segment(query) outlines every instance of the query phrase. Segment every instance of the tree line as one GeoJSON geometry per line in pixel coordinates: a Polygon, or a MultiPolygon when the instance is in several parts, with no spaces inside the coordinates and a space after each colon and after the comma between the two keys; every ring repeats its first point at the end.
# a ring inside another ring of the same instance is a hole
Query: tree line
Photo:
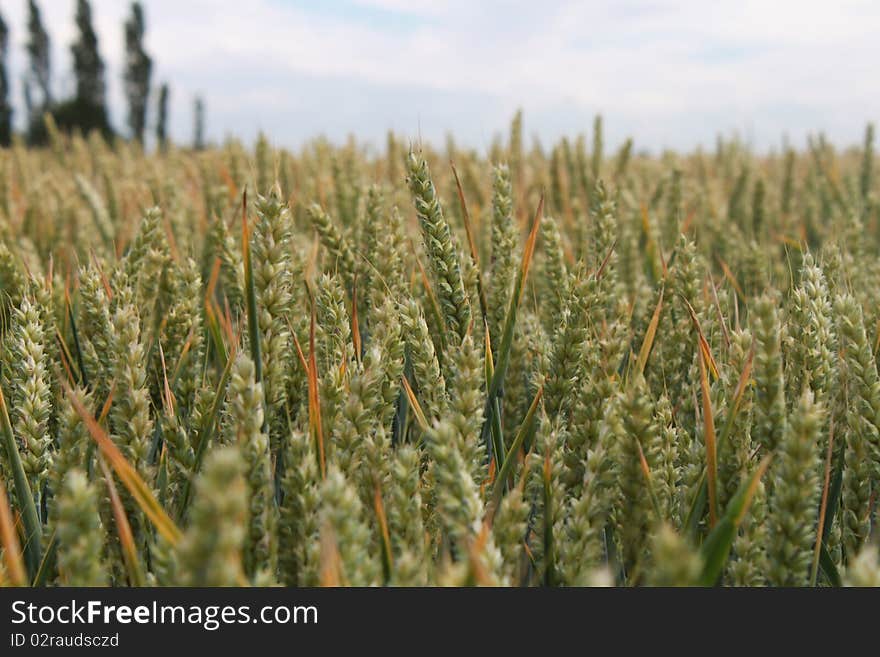
{"type": "MultiPolygon", "coordinates": [[[[42,145],[48,138],[44,116],[51,115],[59,129],[66,132],[79,131],[84,134],[97,130],[109,139],[118,135],[110,122],[106,101],[105,63],[99,52],[98,38],[93,26],[91,5],[88,0],[76,0],[75,22],[77,36],[70,46],[76,89],[71,97],[56,99],[53,94],[51,80],[50,37],[44,26],[41,12],[36,0],[27,0],[27,40],[25,48],[28,65],[22,80],[26,122],[24,137],[30,145],[42,145]]],[[[125,60],[123,71],[124,92],[127,100],[127,124],[129,137],[142,144],[147,130],[147,112],[151,94],[152,58],[145,49],[146,22],[142,4],[136,1],[131,4],[130,12],[124,24],[125,60]]],[[[0,147],[10,146],[13,138],[13,109],[10,98],[11,88],[8,66],[9,28],[0,13],[0,147]]],[[[156,95],[156,141],[163,150],[168,144],[168,118],[170,91],[168,83],[162,82],[156,95]]],[[[203,148],[204,120],[204,102],[198,97],[195,102],[194,148],[203,148]]]]}

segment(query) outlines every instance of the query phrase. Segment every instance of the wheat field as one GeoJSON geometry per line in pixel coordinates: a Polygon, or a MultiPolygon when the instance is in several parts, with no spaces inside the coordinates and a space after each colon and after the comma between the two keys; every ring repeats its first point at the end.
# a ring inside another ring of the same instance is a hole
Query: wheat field
{"type": "Polygon", "coordinates": [[[0,149],[0,584],[46,586],[369,586],[478,585],[529,586],[860,586],[880,584],[875,532],[880,481],[880,386],[876,358],[880,336],[880,205],[873,162],[873,127],[860,147],[837,151],[819,134],[802,148],[758,155],[736,140],[719,140],[714,150],[646,155],[629,142],[607,153],[598,116],[589,135],[528,146],[519,114],[485,154],[448,142],[442,150],[392,134],[381,148],[351,141],[337,146],[319,138],[293,153],[260,138],[252,150],[233,140],[198,152],[174,147],[148,154],[134,143],[60,134],[49,121],[50,147],[0,149]]]}

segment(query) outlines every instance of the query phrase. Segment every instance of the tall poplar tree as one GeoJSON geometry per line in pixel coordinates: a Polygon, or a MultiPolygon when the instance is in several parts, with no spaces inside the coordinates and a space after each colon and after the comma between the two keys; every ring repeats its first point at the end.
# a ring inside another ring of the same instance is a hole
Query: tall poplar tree
{"type": "Polygon", "coordinates": [[[163,83],[160,88],[158,103],[158,111],[156,129],[156,135],[159,148],[164,151],[167,147],[168,140],[167,135],[168,106],[169,96],[169,87],[167,83],[163,83]]]}
{"type": "Polygon", "coordinates": [[[194,129],[194,139],[193,146],[195,150],[200,150],[204,149],[204,103],[202,97],[196,97],[194,105],[195,122],[194,129]]]}
{"type": "Polygon", "coordinates": [[[124,75],[124,85],[129,107],[128,122],[133,137],[139,142],[143,142],[146,123],[147,103],[149,95],[149,88],[152,69],[152,60],[144,48],[145,20],[142,6],[139,1],[131,4],[131,15],[125,23],[125,41],[126,63],[124,75]]]}
{"type": "Polygon", "coordinates": [[[0,16],[0,147],[10,146],[12,133],[12,110],[9,99],[10,91],[7,67],[8,41],[8,29],[1,13],[0,16]]]}
{"type": "Polygon", "coordinates": [[[76,84],[76,100],[81,104],[91,106],[99,110],[103,110],[105,106],[105,81],[104,77],[105,65],[99,53],[97,37],[92,24],[92,16],[91,7],[88,0],[77,0],[77,6],[75,20],[78,30],[78,38],[71,46],[76,84]]]}
{"type": "Polygon", "coordinates": [[[25,83],[30,115],[29,120],[33,123],[35,119],[39,120],[43,112],[50,106],[52,99],[50,84],[51,73],[50,44],[49,36],[42,23],[41,12],[35,0],[28,0],[28,39],[26,48],[29,58],[29,75],[25,83]],[[35,101],[33,92],[31,88],[32,84],[36,86],[40,93],[39,101],[35,101]]]}

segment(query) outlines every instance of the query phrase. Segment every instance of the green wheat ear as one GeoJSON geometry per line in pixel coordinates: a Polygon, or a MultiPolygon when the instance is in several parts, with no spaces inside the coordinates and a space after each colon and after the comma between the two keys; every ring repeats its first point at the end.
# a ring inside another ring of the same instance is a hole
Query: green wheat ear
{"type": "Polygon", "coordinates": [[[491,245],[492,263],[490,275],[489,308],[491,309],[489,326],[490,334],[493,338],[493,351],[497,361],[497,350],[501,343],[501,335],[511,292],[513,287],[517,264],[516,257],[518,238],[518,231],[513,212],[513,194],[509,169],[504,165],[496,165],[493,170],[493,188],[491,245]]]}
{"type": "Polygon", "coordinates": [[[190,512],[190,525],[177,547],[181,574],[181,583],[187,586],[241,586],[245,580],[242,558],[248,531],[247,485],[243,474],[241,453],[237,447],[230,446],[214,449],[206,459],[203,470],[196,483],[195,497],[190,512]]]}
{"type": "Polygon", "coordinates": [[[171,260],[171,254],[162,214],[158,207],[153,207],[145,213],[138,230],[119,268],[113,272],[112,280],[117,286],[131,285],[133,294],[131,300],[137,307],[142,332],[152,337],[161,322],[161,316],[168,301],[165,286],[165,275],[171,260]]]}
{"type": "Polygon", "coordinates": [[[98,515],[94,512],[97,506],[97,493],[94,485],[87,480],[85,472],[79,468],[73,468],[66,473],[58,490],[57,513],[58,568],[61,583],[66,586],[106,586],[108,582],[107,570],[102,559],[102,551],[104,530],[98,515]]]}
{"type": "Polygon", "coordinates": [[[467,292],[464,285],[458,250],[452,235],[451,229],[443,214],[442,208],[425,159],[411,151],[407,159],[409,185],[421,229],[424,245],[435,281],[446,330],[450,338],[449,344],[459,344],[469,329],[471,313],[467,292]]]}
{"type": "Polygon", "coordinates": [[[318,532],[318,461],[315,455],[315,447],[306,432],[296,431],[289,436],[284,454],[284,473],[280,483],[282,498],[279,508],[279,569],[281,582],[292,586],[313,583],[317,576],[317,563],[312,559],[314,540],[318,532]]]}
{"type": "Polygon", "coordinates": [[[55,451],[49,423],[52,412],[52,398],[50,383],[48,341],[38,307],[29,298],[23,298],[19,307],[13,309],[11,319],[12,327],[5,339],[4,369],[3,384],[8,393],[13,430],[20,443],[20,452],[36,505],[40,506],[55,451]]]}
{"type": "Polygon", "coordinates": [[[222,215],[217,215],[210,224],[205,239],[202,254],[202,269],[205,280],[209,279],[216,258],[220,260],[219,280],[221,281],[220,294],[229,304],[231,310],[237,314],[244,307],[244,270],[241,251],[234,238],[222,215]]]}
{"type": "Polygon", "coordinates": [[[371,533],[366,523],[364,510],[358,498],[356,490],[347,480],[343,473],[331,466],[326,479],[320,489],[322,508],[322,532],[330,532],[335,538],[339,553],[345,584],[353,586],[370,586],[379,583],[379,566],[375,551],[371,543],[371,533]]]}
{"type": "Polygon", "coordinates": [[[786,333],[787,365],[790,375],[786,382],[790,399],[796,399],[806,385],[812,390],[818,401],[827,404],[836,373],[837,334],[834,325],[830,295],[823,270],[815,263],[812,254],[808,253],[804,257],[801,272],[801,283],[791,294],[786,333]]]}
{"type": "Polygon", "coordinates": [[[660,440],[660,430],[654,418],[654,408],[646,392],[644,380],[637,378],[627,388],[620,405],[621,422],[615,448],[618,467],[621,495],[616,513],[618,526],[624,551],[623,556],[629,570],[635,570],[643,558],[648,536],[648,530],[653,512],[651,508],[653,496],[652,482],[648,480],[641,464],[641,454],[650,454],[651,446],[658,445],[660,440]]]}
{"type": "Polygon", "coordinates": [[[503,498],[495,515],[492,528],[494,537],[502,556],[504,577],[513,584],[519,580],[524,563],[525,555],[525,546],[523,538],[526,534],[530,512],[529,506],[523,498],[523,491],[518,487],[512,490],[503,498]]]}
{"type": "Polygon", "coordinates": [[[437,510],[443,531],[462,548],[478,533],[484,514],[484,507],[478,488],[471,475],[470,466],[462,455],[456,429],[450,422],[441,422],[427,433],[427,448],[433,462],[431,474],[434,486],[432,492],[436,497],[437,510]]]}
{"type": "Polygon", "coordinates": [[[752,311],[754,324],[752,329],[755,336],[756,344],[754,367],[756,389],[755,418],[753,437],[768,452],[773,452],[781,440],[786,428],[783,367],[780,341],[781,327],[777,310],[777,299],[771,295],[763,295],[757,301],[752,311]]]}
{"type": "Polygon", "coordinates": [[[224,443],[228,445],[237,445],[245,464],[243,472],[247,485],[249,527],[244,549],[245,571],[249,577],[256,577],[261,571],[274,572],[277,556],[276,534],[277,510],[275,506],[269,438],[262,430],[264,415],[264,403],[261,384],[256,383],[254,362],[242,350],[236,357],[231,370],[225,415],[224,443]]]}
{"type": "Polygon", "coordinates": [[[423,503],[420,478],[421,456],[418,450],[411,446],[405,445],[395,451],[391,468],[391,491],[388,507],[388,519],[395,559],[393,582],[399,585],[425,585],[428,581],[428,556],[422,507],[423,503]]]}
{"type": "MultiPolygon", "coordinates": [[[[204,356],[204,333],[202,319],[202,295],[203,283],[196,262],[188,257],[181,265],[173,264],[170,269],[173,279],[170,285],[168,308],[159,337],[166,363],[167,374],[181,414],[187,415],[192,411],[196,393],[200,385],[204,356]]],[[[153,371],[161,371],[161,356],[156,349],[153,361],[153,371]]]]}
{"type": "Polygon", "coordinates": [[[251,263],[257,310],[257,324],[260,335],[262,377],[261,381],[265,398],[264,411],[272,440],[273,451],[277,452],[279,439],[284,420],[281,410],[286,401],[288,378],[286,359],[292,348],[288,320],[291,307],[293,290],[291,242],[292,220],[289,209],[273,192],[267,197],[258,197],[255,207],[257,217],[253,229],[251,263]]]}
{"type": "Polygon", "coordinates": [[[154,423],[150,411],[150,395],[147,378],[147,354],[143,336],[141,332],[139,314],[130,288],[118,290],[116,300],[117,308],[111,319],[110,334],[110,345],[113,361],[114,396],[110,414],[112,428],[120,443],[124,454],[131,464],[145,475],[150,468],[149,454],[154,423]]]}
{"type": "Polygon", "coordinates": [[[459,451],[467,466],[474,482],[477,486],[481,485],[486,475],[485,461],[486,457],[485,443],[480,439],[483,422],[483,409],[485,405],[484,375],[485,371],[482,356],[470,335],[466,336],[460,348],[453,356],[451,366],[454,377],[449,384],[449,398],[447,420],[455,429],[455,437],[459,451]]]}
{"type": "Polygon", "coordinates": [[[79,270],[79,289],[76,322],[79,332],[79,341],[83,371],[82,376],[90,385],[99,399],[106,399],[109,394],[110,386],[113,379],[113,361],[112,354],[113,332],[109,298],[105,289],[100,270],[95,266],[91,265],[79,270]]]}
{"type": "Polygon", "coordinates": [[[870,523],[869,516],[871,482],[876,472],[876,458],[878,447],[878,411],[880,407],[880,380],[867,338],[861,308],[850,294],[842,294],[835,299],[834,307],[837,318],[837,327],[842,355],[837,416],[843,419],[841,429],[844,445],[844,462],[842,498],[842,517],[843,543],[847,555],[854,555],[859,552],[868,535],[870,523]]]}
{"type": "Polygon", "coordinates": [[[806,389],[797,407],[793,410],[778,448],[776,461],[773,466],[774,481],[770,503],[770,523],[768,555],[770,560],[769,579],[771,584],[779,586],[801,586],[808,582],[812,552],[816,539],[816,511],[820,495],[819,476],[819,432],[823,421],[824,409],[814,401],[812,392],[806,389]]]}
{"type": "Polygon", "coordinates": [[[651,555],[653,564],[648,576],[648,582],[650,586],[675,587],[693,586],[697,584],[703,566],[702,561],[697,551],[688,544],[687,540],[678,534],[668,524],[663,524],[653,535],[651,543],[651,555]]]}
{"type": "Polygon", "coordinates": [[[327,213],[316,203],[309,206],[308,214],[314,227],[327,251],[330,258],[328,265],[329,270],[338,272],[344,276],[347,281],[352,281],[357,273],[358,269],[354,254],[346,239],[327,213]]]}
{"type": "Polygon", "coordinates": [[[541,229],[541,241],[544,255],[543,264],[543,291],[546,307],[545,311],[541,313],[541,318],[546,330],[551,331],[555,326],[558,318],[560,317],[568,295],[568,279],[567,267],[563,247],[563,239],[557,221],[551,217],[545,217],[542,222],[541,229]]]}
{"type": "Polygon", "coordinates": [[[409,300],[404,305],[401,315],[408,360],[412,369],[414,386],[417,392],[417,396],[431,426],[443,415],[448,400],[445,380],[441,371],[437,355],[422,308],[415,300],[409,300]]]}

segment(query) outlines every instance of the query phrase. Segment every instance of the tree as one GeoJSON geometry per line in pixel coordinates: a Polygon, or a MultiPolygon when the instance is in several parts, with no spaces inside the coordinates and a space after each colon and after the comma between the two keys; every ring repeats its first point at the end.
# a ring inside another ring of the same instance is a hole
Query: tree
{"type": "Polygon", "coordinates": [[[160,87],[158,105],[158,114],[156,130],[156,136],[160,149],[164,151],[167,147],[167,128],[168,110],[169,88],[167,83],[163,83],[160,87]]]}
{"type": "MultiPolygon", "coordinates": [[[[98,129],[107,139],[112,135],[106,106],[105,65],[99,53],[97,37],[92,25],[91,7],[88,0],[78,0],[75,19],[78,30],[77,40],[71,45],[76,86],[74,97],[53,105],[49,108],[59,129],[66,133],[77,129],[84,133],[98,129]]],[[[33,142],[41,142],[43,129],[41,120],[31,126],[30,134],[33,142]]]]}
{"type": "Polygon", "coordinates": [[[51,104],[52,98],[50,87],[50,42],[48,34],[43,26],[39,8],[34,0],[29,0],[28,7],[28,26],[29,36],[26,48],[30,62],[30,78],[26,81],[27,97],[31,99],[30,103],[32,116],[28,118],[33,122],[34,113],[41,115],[44,110],[51,104]],[[30,87],[31,83],[35,83],[41,95],[39,104],[34,103],[30,87]]]}
{"type": "Polygon", "coordinates": [[[201,97],[196,96],[194,107],[195,122],[194,129],[194,139],[193,146],[195,150],[200,150],[204,149],[204,103],[201,97]]]}
{"type": "Polygon", "coordinates": [[[9,102],[9,95],[10,91],[7,70],[8,34],[8,27],[0,14],[0,147],[10,146],[11,138],[12,109],[9,102]]]}
{"type": "Polygon", "coordinates": [[[36,145],[46,144],[48,137],[43,116],[47,113],[51,114],[58,129],[68,133],[78,130],[84,134],[94,130],[100,131],[107,139],[114,133],[110,126],[106,106],[105,65],[99,53],[97,36],[93,28],[91,7],[88,0],[77,0],[75,17],[78,33],[76,40],[70,45],[76,83],[75,94],[70,98],[53,101],[49,87],[49,39],[42,25],[39,9],[34,2],[30,0],[28,53],[30,57],[30,76],[25,80],[24,91],[25,102],[28,109],[28,124],[27,135],[29,143],[36,145]],[[34,88],[41,93],[39,99],[33,99],[34,88]]]}
{"type": "Polygon", "coordinates": [[[77,6],[75,19],[79,32],[78,38],[71,46],[76,82],[76,99],[84,104],[88,104],[103,110],[105,106],[105,83],[104,76],[105,66],[98,50],[97,37],[93,28],[91,8],[88,0],[77,0],[77,6]]]}
{"type": "Polygon", "coordinates": [[[128,123],[134,138],[139,142],[143,142],[146,120],[146,114],[150,80],[152,69],[152,60],[145,50],[143,41],[145,30],[145,24],[142,6],[139,2],[133,2],[131,8],[131,15],[125,23],[125,39],[126,61],[124,77],[125,92],[128,99],[129,108],[128,123]]]}
{"type": "Polygon", "coordinates": [[[23,94],[26,116],[28,117],[29,123],[33,118],[35,111],[34,102],[32,96],[31,86],[26,75],[23,79],[23,94]]]}

